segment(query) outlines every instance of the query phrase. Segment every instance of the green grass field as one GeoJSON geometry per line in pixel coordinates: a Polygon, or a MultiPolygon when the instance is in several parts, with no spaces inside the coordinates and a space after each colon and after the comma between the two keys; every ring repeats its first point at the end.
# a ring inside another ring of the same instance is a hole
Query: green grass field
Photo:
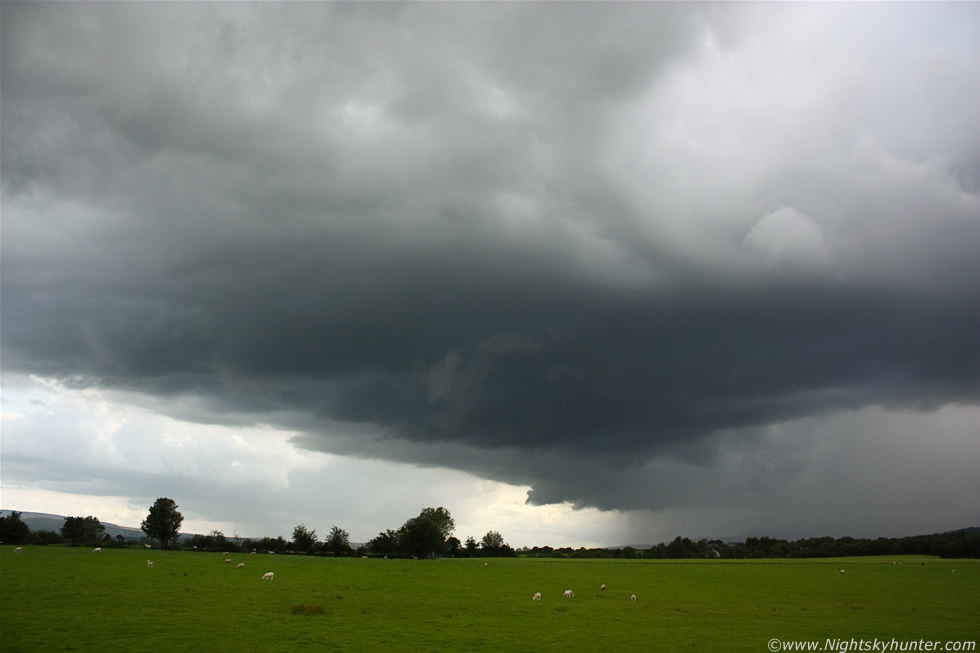
{"type": "Polygon", "coordinates": [[[233,564],[224,564],[222,554],[112,549],[94,555],[89,548],[27,547],[21,555],[0,546],[0,651],[122,650],[294,651],[306,649],[364,651],[550,651],[646,651],[766,651],[769,639],[977,640],[980,633],[980,566],[979,561],[905,557],[899,566],[890,558],[742,561],[666,561],[489,559],[421,561],[231,554],[233,564]],[[276,572],[272,582],[259,579],[267,570],[276,572]],[[575,599],[563,599],[563,590],[574,589],[575,599]],[[542,592],[543,601],[531,601],[533,593],[542,592]]]}

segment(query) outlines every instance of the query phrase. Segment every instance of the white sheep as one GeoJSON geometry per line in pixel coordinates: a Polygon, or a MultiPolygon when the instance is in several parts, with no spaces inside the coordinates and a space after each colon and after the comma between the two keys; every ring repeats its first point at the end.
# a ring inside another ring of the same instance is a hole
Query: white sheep
{"type": "Polygon", "coordinates": [[[600,586],[600,590],[602,591],[606,590],[606,586],[605,584],[601,584],[600,586]]]}
{"type": "Polygon", "coordinates": [[[229,564],[233,561],[229,558],[225,558],[223,561],[224,563],[229,564]]]}
{"type": "Polygon", "coordinates": [[[148,560],[146,562],[148,568],[153,568],[155,565],[154,561],[148,560]]]}
{"type": "Polygon", "coordinates": [[[245,563],[243,562],[239,563],[238,562],[237,568],[243,568],[245,567],[245,563]]]}
{"type": "Polygon", "coordinates": [[[274,572],[267,572],[262,576],[262,580],[273,580],[274,578],[274,572]]]}
{"type": "Polygon", "coordinates": [[[93,549],[93,553],[101,553],[102,551],[101,547],[96,547],[98,548],[93,549]]]}
{"type": "Polygon", "coordinates": [[[145,549],[149,550],[150,549],[153,547],[149,544],[144,544],[145,549]]]}
{"type": "Polygon", "coordinates": [[[573,598],[574,596],[574,592],[570,589],[564,591],[564,598],[573,598]]]}
{"type": "Polygon", "coordinates": [[[543,598],[540,592],[538,592],[533,595],[532,600],[535,601],[539,601],[543,598]]]}
{"type": "Polygon", "coordinates": [[[13,553],[23,553],[23,547],[17,546],[19,547],[17,547],[13,549],[13,553]]]}
{"type": "Polygon", "coordinates": [[[846,574],[845,569],[840,569],[839,572],[841,574],[846,574]]]}
{"type": "Polygon", "coordinates": [[[637,599],[636,594],[632,594],[631,597],[631,601],[635,602],[637,599]]]}

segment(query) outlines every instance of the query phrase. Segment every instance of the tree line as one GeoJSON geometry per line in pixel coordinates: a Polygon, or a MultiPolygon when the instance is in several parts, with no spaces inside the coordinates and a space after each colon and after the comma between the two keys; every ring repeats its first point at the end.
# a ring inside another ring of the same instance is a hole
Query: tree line
{"type": "Polygon", "coordinates": [[[793,541],[768,537],[749,537],[743,542],[729,542],[708,539],[694,540],[678,536],[669,543],[660,543],[647,549],[630,547],[614,548],[569,548],[535,547],[521,550],[519,554],[530,557],[611,558],[640,559],[698,559],[816,558],[874,556],[932,555],[944,558],[980,558],[980,530],[976,528],[946,533],[895,538],[864,539],[849,537],[822,537],[806,538],[793,541]]]}
{"type": "MultiPolygon", "coordinates": [[[[537,557],[660,559],[716,558],[721,559],[783,558],[813,558],[894,555],[933,555],[945,558],[980,558],[980,528],[930,535],[872,539],[817,537],[792,541],[767,537],[750,537],[742,542],[677,537],[669,543],[660,543],[647,549],[628,547],[616,548],[524,547],[518,552],[507,544],[499,532],[491,530],[479,541],[470,535],[463,543],[454,536],[455,522],[448,510],[442,507],[426,508],[396,529],[388,529],[358,548],[352,548],[347,531],[335,525],[321,542],[315,531],[300,523],[293,530],[291,539],[265,537],[259,540],[229,538],[219,531],[180,539],[179,531],[183,518],[174,500],[165,497],[155,500],[140,528],[148,539],[158,541],[160,548],[186,548],[207,551],[253,551],[339,556],[364,555],[423,558],[450,557],[537,557]]],[[[60,531],[31,531],[18,512],[0,518],[0,542],[10,544],[69,544],[73,546],[124,546],[128,543],[122,535],[111,538],[96,517],[67,517],[60,531]]]]}
{"type": "Polygon", "coordinates": [[[443,556],[460,557],[517,557],[516,551],[505,542],[500,532],[490,531],[478,542],[470,535],[463,544],[453,534],[456,525],[448,510],[441,507],[423,509],[418,516],[410,518],[399,529],[386,529],[366,544],[365,550],[375,555],[400,557],[431,558],[443,556]]]}
{"type": "Polygon", "coordinates": [[[398,529],[387,529],[371,540],[355,549],[351,544],[348,531],[335,525],[324,539],[320,540],[315,530],[299,523],[293,530],[291,539],[267,537],[257,541],[247,540],[240,542],[230,540],[217,530],[208,535],[196,535],[184,541],[183,546],[212,551],[252,551],[334,556],[365,555],[392,557],[432,558],[445,556],[458,557],[488,557],[517,556],[517,552],[506,543],[500,532],[490,531],[478,542],[470,535],[463,544],[454,535],[455,521],[447,509],[429,507],[405,521],[398,529]]]}
{"type": "Polygon", "coordinates": [[[68,543],[73,546],[92,545],[125,544],[125,538],[120,534],[115,540],[105,533],[105,528],[96,517],[67,517],[60,532],[45,530],[32,531],[27,524],[22,521],[20,512],[13,511],[8,515],[0,518],[0,542],[11,544],[37,544],[42,545],[68,543]]]}
{"type": "MultiPolygon", "coordinates": [[[[444,556],[468,556],[497,557],[518,555],[498,531],[489,531],[478,543],[471,535],[463,545],[454,535],[455,522],[448,510],[442,507],[423,509],[418,516],[410,518],[399,528],[383,531],[375,538],[355,550],[350,543],[349,533],[334,524],[325,540],[320,541],[315,531],[300,523],[293,530],[291,540],[267,537],[258,540],[229,538],[217,529],[208,534],[180,538],[179,532],[183,517],[173,499],[162,497],[155,501],[140,527],[149,540],[156,540],[161,548],[182,548],[204,551],[253,551],[340,556],[373,554],[379,556],[429,558],[444,556]]],[[[67,517],[59,533],[51,531],[32,532],[17,511],[6,517],[0,517],[0,542],[12,544],[48,544],[67,543],[73,546],[124,546],[128,543],[121,534],[114,541],[96,517],[67,517]]]]}

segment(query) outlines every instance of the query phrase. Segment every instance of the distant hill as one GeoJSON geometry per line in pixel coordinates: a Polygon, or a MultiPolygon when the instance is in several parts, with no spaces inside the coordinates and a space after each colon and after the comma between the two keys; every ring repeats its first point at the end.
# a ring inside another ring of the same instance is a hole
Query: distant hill
{"type": "MultiPolygon", "coordinates": [[[[60,533],[66,517],[59,515],[45,513],[5,510],[0,510],[0,517],[8,516],[12,512],[21,512],[21,520],[33,531],[45,530],[60,533]]],[[[105,527],[105,533],[114,538],[121,534],[124,539],[131,541],[143,541],[146,537],[145,533],[139,528],[122,526],[100,520],[100,524],[105,527]]],[[[178,542],[194,537],[195,533],[179,533],[178,542]]],[[[257,540],[262,538],[251,538],[257,540]]]]}
{"type": "Polygon", "coordinates": [[[980,534],[980,527],[966,527],[968,528],[963,528],[952,531],[949,531],[942,534],[980,534]]]}
{"type": "MultiPolygon", "coordinates": [[[[0,510],[0,516],[4,517],[8,516],[13,512],[20,512],[22,521],[33,531],[45,530],[60,533],[65,521],[66,517],[52,514],[22,511],[0,510]]],[[[105,528],[105,533],[114,538],[121,534],[125,540],[143,540],[145,536],[141,529],[121,526],[99,520],[105,528]]]]}
{"type": "MultiPolygon", "coordinates": [[[[800,530],[794,531],[783,529],[758,529],[740,534],[741,535],[714,538],[710,537],[705,538],[695,537],[688,538],[694,541],[705,539],[711,541],[719,541],[729,544],[740,544],[752,537],[758,538],[767,537],[774,539],[786,540],[790,542],[808,539],[812,537],[818,537],[800,530]]],[[[980,534],[980,527],[973,526],[939,533],[920,534],[913,536],[902,536],[905,537],[915,537],[927,535],[941,535],[980,534]]],[[[656,544],[630,544],[631,548],[639,550],[647,550],[658,545],[656,544]]],[[[616,550],[626,548],[626,545],[604,547],[605,549],[616,550]]],[[[667,540],[663,544],[669,544],[671,540],[667,540]]],[[[836,539],[840,536],[830,536],[836,539]]],[[[855,538],[859,539],[869,539],[867,538],[855,538]]]]}

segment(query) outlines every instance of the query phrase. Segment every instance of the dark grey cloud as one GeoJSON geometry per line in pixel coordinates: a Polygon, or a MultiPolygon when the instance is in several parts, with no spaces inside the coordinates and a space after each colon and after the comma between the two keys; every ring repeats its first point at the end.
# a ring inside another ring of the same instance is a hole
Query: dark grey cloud
{"type": "MultiPolygon", "coordinates": [[[[977,14],[976,6],[788,6],[764,12],[749,6],[646,4],[4,4],[2,31],[2,346],[4,370],[70,378],[76,383],[138,391],[200,421],[273,422],[305,433],[296,440],[308,448],[449,466],[532,487],[531,500],[626,510],[675,506],[677,469],[702,470],[705,506],[715,501],[707,480],[737,452],[750,452],[770,426],[878,406],[931,413],[949,404],[976,405],[980,392],[980,199],[977,195],[977,14]],[[617,481],[588,482],[595,464],[617,481]]],[[[809,469],[801,448],[778,450],[780,465],[735,464],[760,490],[730,495],[746,500],[786,486],[809,469]]]]}

